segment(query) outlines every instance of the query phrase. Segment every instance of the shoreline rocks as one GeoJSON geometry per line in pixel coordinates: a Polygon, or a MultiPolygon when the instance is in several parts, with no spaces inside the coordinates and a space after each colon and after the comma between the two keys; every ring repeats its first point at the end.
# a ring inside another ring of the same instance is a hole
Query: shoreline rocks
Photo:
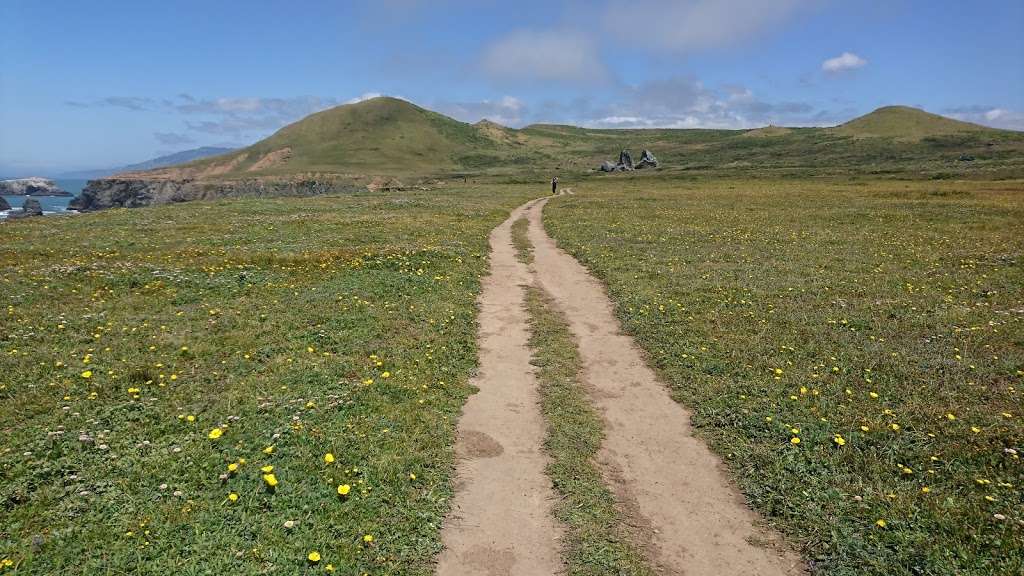
{"type": "Polygon", "coordinates": [[[27,197],[21,211],[14,211],[8,214],[8,219],[14,219],[25,218],[44,215],[40,202],[36,199],[31,197],[27,197]]]}
{"type": "Polygon", "coordinates": [[[54,181],[45,178],[35,177],[6,180],[0,180],[0,194],[7,195],[30,196],[61,196],[63,197],[72,196],[74,195],[58,187],[54,181]]]}
{"type": "Polygon", "coordinates": [[[0,197],[0,211],[4,211],[11,210],[12,208],[8,202],[2,197],[0,197]]]}
{"type": "Polygon", "coordinates": [[[328,178],[307,178],[291,180],[265,180],[257,179],[230,181],[209,181],[190,179],[151,179],[124,177],[114,177],[89,181],[80,194],[69,203],[68,209],[83,212],[89,212],[112,208],[130,208],[184,202],[196,200],[210,200],[237,197],[262,197],[309,196],[365,190],[365,187],[357,187],[348,181],[328,178]]]}

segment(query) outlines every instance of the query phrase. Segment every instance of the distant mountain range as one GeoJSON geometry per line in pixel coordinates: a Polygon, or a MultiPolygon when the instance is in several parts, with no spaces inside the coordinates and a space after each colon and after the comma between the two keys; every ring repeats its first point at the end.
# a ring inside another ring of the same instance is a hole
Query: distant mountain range
{"type": "Polygon", "coordinates": [[[101,178],[124,172],[143,171],[185,163],[203,158],[214,156],[231,152],[236,149],[231,148],[206,146],[178,152],[162,156],[139,163],[112,168],[68,172],[60,174],[57,178],[78,179],[90,179],[101,178]]]}

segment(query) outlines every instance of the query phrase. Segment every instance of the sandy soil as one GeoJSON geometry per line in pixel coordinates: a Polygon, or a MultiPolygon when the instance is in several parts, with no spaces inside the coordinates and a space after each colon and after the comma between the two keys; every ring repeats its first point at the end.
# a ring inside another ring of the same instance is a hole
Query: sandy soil
{"type": "Polygon", "coordinates": [[[436,573],[441,576],[470,576],[552,575],[563,572],[560,554],[562,527],[552,516],[554,489],[544,470],[548,460],[542,448],[546,431],[528,344],[528,328],[523,285],[530,282],[529,271],[517,258],[511,239],[511,225],[524,211],[521,207],[491,233],[490,275],[483,280],[479,321],[480,370],[473,383],[480,391],[468,399],[458,424],[456,490],[453,506],[442,531],[443,551],[440,556],[436,573]]]}
{"type": "Polygon", "coordinates": [[[692,434],[689,412],[672,400],[631,338],[623,334],[603,286],[546,234],[540,221],[547,197],[518,207],[491,235],[491,274],[483,281],[479,319],[480,373],[473,383],[481,390],[468,400],[458,426],[456,490],[454,505],[441,534],[444,547],[437,569],[438,575],[553,575],[565,572],[560,557],[560,541],[564,528],[552,516],[553,490],[544,470],[547,460],[542,448],[545,431],[528,343],[528,328],[523,285],[536,283],[549,292],[566,316],[579,345],[583,368],[582,381],[604,421],[605,436],[598,462],[621,510],[659,574],[697,576],[778,576],[803,574],[800,558],[788,550],[778,535],[759,525],[759,517],[749,509],[718,458],[692,434]],[[510,231],[512,223],[525,214],[529,220],[529,237],[534,249],[534,263],[529,268],[516,259],[510,231]]]}

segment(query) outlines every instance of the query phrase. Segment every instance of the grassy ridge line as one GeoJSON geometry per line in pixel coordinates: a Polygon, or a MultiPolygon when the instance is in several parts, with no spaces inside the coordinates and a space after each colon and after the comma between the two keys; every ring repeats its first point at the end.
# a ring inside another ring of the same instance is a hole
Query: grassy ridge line
{"type": "Polygon", "coordinates": [[[614,503],[614,497],[605,486],[600,473],[593,462],[602,440],[602,422],[589,403],[578,379],[581,368],[575,341],[564,318],[544,292],[536,287],[528,287],[525,301],[530,315],[531,334],[530,345],[534,351],[533,364],[539,368],[537,376],[542,394],[542,409],[548,424],[548,436],[544,445],[552,458],[547,471],[563,498],[556,506],[556,516],[569,527],[565,549],[568,574],[580,576],[647,576],[654,573],[645,563],[642,554],[632,543],[614,503]]]}
{"type": "Polygon", "coordinates": [[[469,174],[525,183],[546,179],[553,172],[584,177],[605,160],[616,158],[621,149],[651,149],[663,163],[659,173],[685,177],[728,172],[747,175],[883,174],[902,177],[1006,178],[1024,175],[1023,133],[983,128],[904,107],[884,108],[837,128],[770,128],[757,130],[694,130],[660,129],[606,130],[539,124],[517,130],[486,122],[470,125],[397,99],[383,97],[321,111],[283,128],[271,136],[247,148],[159,171],[178,179],[190,174],[211,180],[290,177],[353,180],[365,185],[373,175],[397,176],[408,181],[469,174]],[[965,154],[974,158],[971,162],[957,160],[965,154]]]}
{"type": "Polygon", "coordinates": [[[453,190],[301,199],[255,199],[194,203],[6,224],[0,255],[0,404],[18,409],[0,410],[0,563],[10,559],[19,574],[306,573],[308,554],[315,550],[322,556],[315,573],[330,565],[343,574],[430,574],[439,547],[438,530],[451,494],[453,424],[469,391],[468,378],[476,365],[476,297],[487,263],[487,233],[532,194],[527,189],[467,187],[453,190]],[[273,466],[275,488],[263,478],[263,466],[273,466]],[[344,498],[336,491],[339,485],[350,485],[344,498]]]}
{"type": "Polygon", "coordinates": [[[1021,183],[765,182],[730,180],[701,183],[638,182],[588,187],[588,194],[553,203],[545,211],[545,226],[558,243],[606,283],[625,329],[637,339],[680,401],[693,408],[696,430],[724,457],[753,505],[803,545],[819,571],[832,575],[1015,574],[1024,569],[1024,541],[1021,390],[1024,374],[1023,267],[1024,209],[1021,183]]]}

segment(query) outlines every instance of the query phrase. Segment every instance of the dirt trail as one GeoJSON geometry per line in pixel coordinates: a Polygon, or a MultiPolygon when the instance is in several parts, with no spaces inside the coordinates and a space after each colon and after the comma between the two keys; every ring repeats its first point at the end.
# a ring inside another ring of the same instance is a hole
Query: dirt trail
{"type": "Polygon", "coordinates": [[[490,275],[483,280],[480,298],[479,334],[480,370],[473,382],[480,390],[468,399],[458,424],[456,490],[453,506],[442,531],[443,548],[436,571],[439,576],[475,576],[550,575],[564,572],[560,557],[562,528],[552,515],[554,491],[544,469],[548,460],[542,449],[546,431],[528,345],[528,328],[523,286],[531,281],[527,266],[517,260],[511,237],[511,226],[533,202],[514,210],[511,216],[491,233],[490,275]]]}
{"type": "Polygon", "coordinates": [[[606,436],[598,459],[618,500],[651,540],[648,547],[658,573],[667,574],[739,576],[801,574],[800,559],[780,546],[778,537],[755,526],[758,520],[729,479],[718,458],[692,434],[689,412],[674,401],[646,363],[631,337],[623,334],[603,286],[572,257],[560,250],[544,230],[540,217],[548,198],[523,206],[529,220],[529,238],[534,247],[534,269],[538,283],[549,292],[564,312],[577,339],[584,368],[583,381],[604,421],[606,436]]]}

